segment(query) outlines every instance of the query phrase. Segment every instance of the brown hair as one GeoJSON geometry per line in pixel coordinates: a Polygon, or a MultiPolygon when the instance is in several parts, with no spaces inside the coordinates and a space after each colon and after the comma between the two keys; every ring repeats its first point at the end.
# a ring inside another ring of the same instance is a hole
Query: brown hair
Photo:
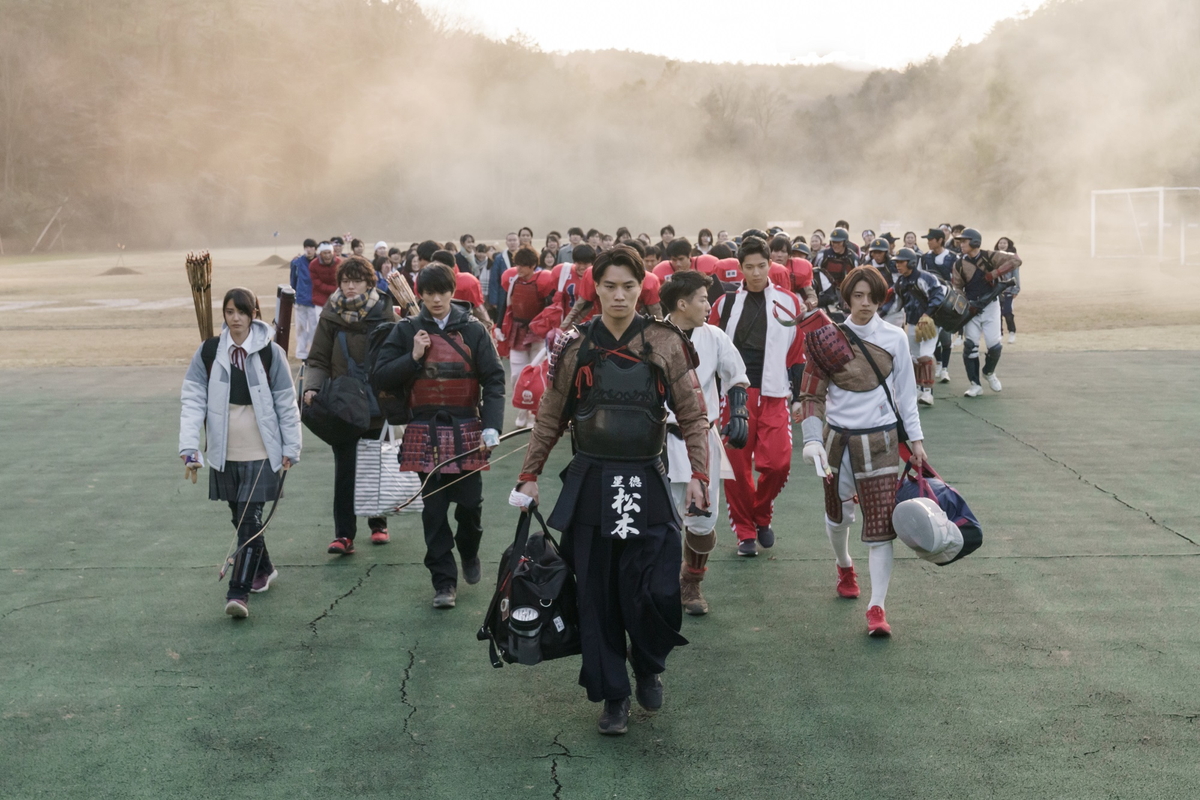
{"type": "Polygon", "coordinates": [[[853,269],[846,275],[841,284],[840,291],[843,300],[848,307],[850,299],[856,285],[861,282],[867,282],[869,289],[869,295],[871,302],[880,306],[886,300],[888,287],[886,282],[878,269],[873,266],[862,266],[853,269]]]}
{"type": "Polygon", "coordinates": [[[639,285],[644,282],[646,272],[644,262],[636,250],[625,244],[620,244],[600,254],[592,266],[592,273],[595,283],[599,284],[606,270],[611,266],[622,266],[628,268],[639,285]]]}
{"type": "Polygon", "coordinates": [[[222,316],[227,305],[232,301],[236,309],[251,319],[261,319],[260,307],[257,296],[249,289],[241,287],[235,287],[227,290],[222,303],[222,316]]]}
{"type": "Polygon", "coordinates": [[[338,267],[336,275],[339,287],[344,280],[359,281],[365,281],[370,289],[378,280],[374,267],[365,258],[358,256],[352,256],[343,260],[338,267]]]}
{"type": "Polygon", "coordinates": [[[522,246],[512,255],[512,262],[514,266],[537,267],[540,261],[540,257],[538,252],[529,246],[522,246]]]}

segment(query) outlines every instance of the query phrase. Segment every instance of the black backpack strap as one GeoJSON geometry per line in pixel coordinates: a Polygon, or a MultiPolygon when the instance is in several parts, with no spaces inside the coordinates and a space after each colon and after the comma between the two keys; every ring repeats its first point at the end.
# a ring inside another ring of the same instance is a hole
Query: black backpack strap
{"type": "Polygon", "coordinates": [[[206,376],[210,376],[215,359],[220,338],[218,335],[207,339],[203,343],[200,351],[202,360],[204,364],[206,372],[206,376]]]}
{"type": "Polygon", "coordinates": [[[736,297],[736,293],[726,293],[722,299],[722,307],[719,319],[719,327],[728,334],[727,329],[736,297]]]}
{"type": "Polygon", "coordinates": [[[908,441],[907,433],[902,419],[887,384],[884,376],[866,347],[864,342],[847,325],[839,325],[850,341],[856,346],[866,359],[883,388],[888,402],[897,420],[897,433],[902,441],[908,441]]]}
{"type": "MultiPolygon", "coordinates": [[[[201,356],[206,372],[206,376],[210,376],[221,337],[217,336],[205,340],[201,348],[201,356]]],[[[268,380],[268,388],[271,389],[270,382],[270,375],[273,363],[273,348],[269,342],[266,348],[258,351],[268,380]]]]}

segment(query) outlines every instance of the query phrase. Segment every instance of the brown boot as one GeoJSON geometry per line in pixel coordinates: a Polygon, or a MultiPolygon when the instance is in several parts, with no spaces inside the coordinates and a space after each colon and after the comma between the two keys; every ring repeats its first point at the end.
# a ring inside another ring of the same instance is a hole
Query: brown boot
{"type": "Polygon", "coordinates": [[[699,616],[709,613],[709,606],[702,594],[700,584],[707,569],[694,570],[686,564],[682,564],[680,576],[681,600],[684,610],[688,615],[699,616]]]}
{"type": "Polygon", "coordinates": [[[716,539],[715,532],[699,536],[685,529],[683,547],[683,562],[680,573],[681,601],[685,612],[694,616],[706,615],[709,611],[709,606],[701,591],[700,584],[707,570],[706,563],[709,555],[715,547],[716,539]]]}

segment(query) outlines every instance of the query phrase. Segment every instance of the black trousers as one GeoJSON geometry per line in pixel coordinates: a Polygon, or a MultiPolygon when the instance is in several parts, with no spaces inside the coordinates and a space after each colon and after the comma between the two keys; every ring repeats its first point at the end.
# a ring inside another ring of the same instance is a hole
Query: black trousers
{"type": "Polygon", "coordinates": [[[575,523],[563,537],[561,553],[576,574],[582,651],[582,662],[579,680],[591,701],[617,700],[630,696],[631,688],[626,666],[627,658],[636,675],[645,676],[664,672],[666,658],[674,647],[688,643],[679,633],[682,621],[679,575],[682,552],[680,532],[676,525],[651,525],[639,540],[624,540],[602,537],[599,527],[575,523]]]}
{"type": "MultiPolygon", "coordinates": [[[[353,540],[356,536],[357,518],[354,512],[354,500],[357,453],[357,442],[351,442],[332,447],[335,467],[333,509],[335,537],[353,540]]],[[[371,531],[387,528],[386,517],[368,518],[368,525],[371,531]]],[[[375,429],[364,434],[362,438],[378,439],[381,429],[375,429]]]]}
{"type": "MultiPolygon", "coordinates": [[[[230,569],[227,599],[246,599],[250,593],[253,577],[260,575],[268,575],[274,570],[263,536],[259,536],[244,549],[244,557],[249,558],[251,564],[257,563],[257,569],[249,572],[250,580],[245,582],[239,582],[237,569],[230,569]]],[[[261,502],[243,503],[228,501],[232,516],[232,523],[237,529],[238,548],[242,548],[251,537],[258,533],[262,526],[261,514],[265,504],[261,502]]]]}
{"type": "MultiPolygon", "coordinates": [[[[423,564],[429,569],[435,591],[457,586],[458,571],[453,552],[456,545],[463,562],[477,558],[482,536],[482,472],[476,472],[460,480],[461,474],[445,474],[438,472],[424,487],[422,519],[427,550],[423,564]],[[454,516],[457,523],[457,533],[452,532],[448,517],[449,507],[452,502],[457,505],[454,516]],[[455,481],[453,485],[441,491],[433,492],[455,481]]],[[[420,473],[422,481],[427,476],[420,473]]]]}
{"type": "Polygon", "coordinates": [[[952,350],[952,334],[948,331],[944,330],[940,330],[938,339],[934,355],[936,361],[944,369],[948,368],[952,350]]]}
{"type": "Polygon", "coordinates": [[[1017,331],[1013,307],[1014,295],[1002,295],[1000,299],[1001,303],[1001,313],[1009,333],[1014,333],[1017,331]]]}

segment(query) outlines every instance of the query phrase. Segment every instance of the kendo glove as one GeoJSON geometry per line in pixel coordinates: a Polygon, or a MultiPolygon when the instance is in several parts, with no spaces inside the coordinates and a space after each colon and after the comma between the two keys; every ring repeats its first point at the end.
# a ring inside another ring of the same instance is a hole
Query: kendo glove
{"type": "Polygon", "coordinates": [[[829,466],[828,457],[824,447],[820,442],[813,441],[805,444],[802,451],[802,456],[805,461],[814,465],[816,470],[817,475],[823,479],[833,475],[829,466]]]}
{"type": "Polygon", "coordinates": [[[917,342],[923,342],[937,337],[937,327],[929,315],[922,315],[917,323],[915,333],[915,338],[917,342]]]}
{"type": "Polygon", "coordinates": [[[727,398],[730,414],[729,421],[720,433],[727,438],[728,445],[735,449],[741,449],[746,446],[749,434],[747,405],[748,395],[746,388],[741,386],[732,386],[727,393],[727,398]]]}
{"type": "Polygon", "coordinates": [[[996,271],[985,271],[984,276],[986,283],[990,286],[994,285],[998,277],[996,271]]]}

